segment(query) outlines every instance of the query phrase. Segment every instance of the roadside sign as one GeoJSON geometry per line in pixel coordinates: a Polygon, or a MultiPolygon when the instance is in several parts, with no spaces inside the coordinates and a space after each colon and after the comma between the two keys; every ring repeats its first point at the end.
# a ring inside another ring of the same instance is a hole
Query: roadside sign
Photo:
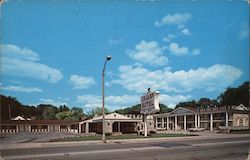
{"type": "Polygon", "coordinates": [[[154,92],[149,92],[141,97],[141,109],[140,113],[143,114],[153,114],[159,111],[160,111],[159,104],[159,95],[160,93],[156,91],[154,92]]]}

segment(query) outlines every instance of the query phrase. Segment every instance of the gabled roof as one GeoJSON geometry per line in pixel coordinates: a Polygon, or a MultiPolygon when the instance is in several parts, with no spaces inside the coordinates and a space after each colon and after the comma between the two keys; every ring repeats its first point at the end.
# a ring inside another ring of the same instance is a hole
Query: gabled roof
{"type": "Polygon", "coordinates": [[[181,115],[188,115],[193,114],[196,112],[194,111],[193,110],[181,107],[179,107],[168,114],[170,115],[168,116],[174,115],[178,115],[176,116],[181,115]]]}
{"type": "Polygon", "coordinates": [[[238,110],[245,111],[249,109],[242,104],[240,104],[240,105],[235,107],[234,110],[238,110]]]}
{"type": "MultiPolygon", "coordinates": [[[[113,121],[117,121],[130,122],[137,122],[142,120],[134,119],[133,119],[129,117],[119,114],[114,112],[115,113],[112,113],[105,115],[105,120],[113,121]]],[[[95,118],[84,121],[83,121],[79,123],[92,122],[101,122],[103,117],[101,116],[97,116],[99,117],[93,117],[95,118]]]]}
{"type": "Polygon", "coordinates": [[[13,119],[11,120],[24,120],[26,119],[20,116],[18,116],[13,119]]]}

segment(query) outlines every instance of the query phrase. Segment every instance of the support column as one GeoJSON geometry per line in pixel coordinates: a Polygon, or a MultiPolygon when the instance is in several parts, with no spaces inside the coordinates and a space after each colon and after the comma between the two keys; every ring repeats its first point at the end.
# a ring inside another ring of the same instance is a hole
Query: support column
{"type": "Polygon", "coordinates": [[[121,132],[120,129],[121,126],[119,125],[121,125],[119,121],[118,123],[118,132],[121,132]]]}
{"type": "Polygon", "coordinates": [[[20,126],[16,125],[16,132],[19,132],[19,127],[20,126]]]}
{"type": "Polygon", "coordinates": [[[59,132],[61,132],[61,128],[59,124],[58,129],[59,127],[59,132]]]}
{"type": "Polygon", "coordinates": [[[186,125],[186,115],[184,115],[184,130],[187,130],[186,125]]]}
{"type": "Polygon", "coordinates": [[[47,125],[47,132],[50,132],[50,127],[51,126],[47,125]]]}
{"type": "Polygon", "coordinates": [[[29,125],[28,128],[29,132],[32,132],[31,127],[31,125],[29,125]]]}
{"type": "Polygon", "coordinates": [[[167,117],[167,130],[169,130],[169,117],[167,117]]]}
{"type": "Polygon", "coordinates": [[[225,124],[227,128],[228,126],[228,112],[226,112],[226,121],[225,119],[226,123],[227,124],[225,124]]]}
{"type": "Polygon", "coordinates": [[[78,128],[78,133],[81,133],[81,123],[79,123],[78,128]]]}
{"type": "Polygon", "coordinates": [[[162,120],[161,127],[164,128],[164,117],[162,117],[162,120]]]}
{"type": "Polygon", "coordinates": [[[71,130],[71,126],[69,124],[68,126],[68,130],[67,128],[68,132],[71,130]]]}
{"type": "Polygon", "coordinates": [[[85,133],[89,133],[89,124],[90,123],[86,122],[85,127],[85,133]]]}
{"type": "Polygon", "coordinates": [[[197,114],[195,114],[195,128],[197,128],[197,114]]]}
{"type": "Polygon", "coordinates": [[[147,137],[147,116],[148,115],[144,114],[144,136],[147,137]]]}
{"type": "Polygon", "coordinates": [[[177,120],[178,120],[177,116],[175,116],[175,130],[177,130],[178,126],[177,120]]]}
{"type": "Polygon", "coordinates": [[[210,113],[210,131],[213,131],[213,115],[214,114],[210,113]]]}
{"type": "Polygon", "coordinates": [[[198,114],[198,128],[200,128],[200,114],[198,114]]]}
{"type": "Polygon", "coordinates": [[[157,130],[158,126],[158,118],[156,118],[155,125],[156,125],[155,127],[157,130]]]}

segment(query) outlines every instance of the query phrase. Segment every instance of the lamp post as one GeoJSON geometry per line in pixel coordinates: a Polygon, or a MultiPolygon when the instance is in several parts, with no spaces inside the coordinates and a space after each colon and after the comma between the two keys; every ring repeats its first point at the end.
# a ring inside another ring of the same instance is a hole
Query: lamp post
{"type": "Polygon", "coordinates": [[[105,70],[107,61],[111,60],[111,56],[109,54],[106,58],[103,69],[102,74],[102,117],[103,115],[102,126],[103,126],[102,129],[103,130],[102,137],[102,142],[105,143],[106,143],[105,128],[105,111],[104,107],[105,103],[104,99],[105,101],[104,88],[104,82],[105,70]]]}

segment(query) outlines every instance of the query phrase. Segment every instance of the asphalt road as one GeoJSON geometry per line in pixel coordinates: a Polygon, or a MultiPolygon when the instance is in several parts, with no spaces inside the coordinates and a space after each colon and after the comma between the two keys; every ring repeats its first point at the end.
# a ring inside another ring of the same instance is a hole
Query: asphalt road
{"type": "Polygon", "coordinates": [[[250,151],[250,142],[249,137],[241,137],[237,138],[226,138],[204,139],[188,139],[168,140],[138,141],[128,141],[130,142],[117,141],[110,143],[105,144],[97,143],[74,143],[76,144],[68,143],[58,143],[54,145],[49,145],[45,143],[38,147],[27,147],[15,149],[1,149],[1,153],[2,159],[19,159],[26,160],[24,159],[47,160],[91,160],[184,160],[206,160],[210,159],[217,160],[247,160],[248,155],[248,151],[250,151]]]}

